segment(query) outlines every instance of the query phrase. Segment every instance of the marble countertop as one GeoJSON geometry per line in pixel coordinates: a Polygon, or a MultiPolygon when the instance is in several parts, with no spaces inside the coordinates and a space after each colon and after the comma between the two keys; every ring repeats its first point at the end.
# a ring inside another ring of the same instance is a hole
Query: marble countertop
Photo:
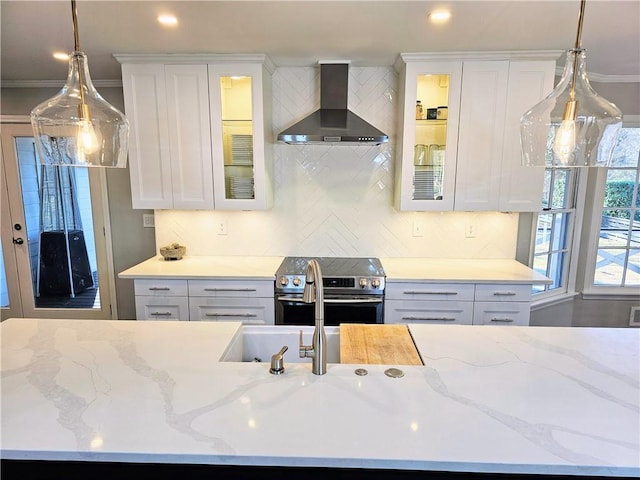
{"type": "Polygon", "coordinates": [[[186,255],[181,260],[167,261],[161,256],[153,257],[118,274],[120,278],[157,278],[161,277],[172,278],[199,279],[217,278],[228,279],[241,277],[247,279],[273,279],[276,271],[284,257],[217,256],[190,256],[186,255]]]}
{"type": "Polygon", "coordinates": [[[536,283],[552,283],[549,278],[515,260],[505,259],[451,259],[429,258],[381,258],[388,282],[413,281],[451,282],[498,283],[502,282],[531,284],[536,283]]]}
{"type": "Polygon", "coordinates": [[[410,329],[426,366],[402,367],[404,378],[389,378],[382,373],[388,366],[367,365],[368,376],[355,376],[354,365],[330,364],[326,376],[312,375],[309,363],[290,363],[285,353],[286,372],[278,377],[268,373],[269,363],[219,362],[242,327],[240,323],[9,319],[1,324],[1,415],[2,459],[24,459],[258,465],[355,467],[517,473],[640,476],[639,329],[412,325],[410,329]]]}
{"type": "MultiPolygon", "coordinates": [[[[515,260],[505,259],[446,259],[424,258],[380,258],[388,282],[411,281],[465,283],[550,283],[551,280],[515,260]]],[[[184,278],[189,279],[228,278],[267,279],[274,278],[276,271],[284,257],[203,256],[186,256],[180,261],[165,261],[160,255],[140,263],[120,273],[119,278],[184,278]]]]}

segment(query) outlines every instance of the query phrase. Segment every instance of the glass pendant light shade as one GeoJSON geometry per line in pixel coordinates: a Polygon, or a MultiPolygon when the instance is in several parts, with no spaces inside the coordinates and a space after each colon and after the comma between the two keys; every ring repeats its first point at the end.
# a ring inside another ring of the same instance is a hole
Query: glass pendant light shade
{"type": "Polygon", "coordinates": [[[585,51],[581,49],[572,49],[567,51],[565,70],[558,84],[551,94],[523,115],[521,122],[522,165],[563,168],[589,166],[608,166],[617,137],[622,125],[622,113],[615,105],[597,94],[590,86],[586,72],[585,51]]]}
{"type": "Polygon", "coordinates": [[[57,95],[37,106],[31,113],[31,121],[34,132],[36,147],[42,163],[47,165],[126,168],[129,125],[124,115],[102,98],[93,85],[90,77],[86,55],[80,51],[74,51],[69,61],[69,71],[66,83],[57,95]]]}

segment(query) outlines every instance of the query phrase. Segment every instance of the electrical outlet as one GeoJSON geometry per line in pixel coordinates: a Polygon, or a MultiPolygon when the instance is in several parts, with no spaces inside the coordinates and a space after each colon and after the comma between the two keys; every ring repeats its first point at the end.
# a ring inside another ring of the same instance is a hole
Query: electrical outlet
{"type": "Polygon", "coordinates": [[[470,223],[465,226],[465,237],[468,238],[475,238],[477,234],[477,229],[476,224],[472,223],[470,223]]]}
{"type": "Polygon", "coordinates": [[[217,223],[217,235],[227,235],[228,233],[228,224],[227,220],[219,220],[217,223]]]}
{"type": "Polygon", "coordinates": [[[424,235],[424,224],[423,222],[418,220],[414,220],[412,225],[413,233],[412,233],[414,237],[423,237],[424,235]]]}
{"type": "Polygon", "coordinates": [[[148,228],[153,228],[155,227],[155,223],[154,214],[143,214],[143,227],[148,228]]]}
{"type": "Polygon", "coordinates": [[[640,307],[631,307],[630,315],[629,326],[634,327],[640,327],[640,307]]]}

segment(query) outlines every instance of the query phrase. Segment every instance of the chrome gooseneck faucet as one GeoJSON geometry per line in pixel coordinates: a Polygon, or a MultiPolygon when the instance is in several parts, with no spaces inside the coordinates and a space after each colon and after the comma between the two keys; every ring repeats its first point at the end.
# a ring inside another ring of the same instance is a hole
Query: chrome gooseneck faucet
{"type": "Polygon", "coordinates": [[[324,305],[323,282],[322,273],[319,264],[315,259],[309,260],[306,272],[306,281],[302,300],[306,303],[315,303],[315,327],[312,339],[312,346],[307,346],[303,344],[303,334],[301,329],[300,334],[300,339],[299,352],[300,358],[312,358],[312,373],[318,375],[322,375],[326,373],[326,352],[327,342],[324,327],[324,305]]]}

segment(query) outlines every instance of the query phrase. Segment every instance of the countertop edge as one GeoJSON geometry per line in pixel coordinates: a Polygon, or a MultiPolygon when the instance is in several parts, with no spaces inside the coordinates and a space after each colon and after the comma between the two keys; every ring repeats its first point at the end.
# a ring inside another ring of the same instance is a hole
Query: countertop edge
{"type": "Polygon", "coordinates": [[[0,458],[4,460],[29,461],[90,462],[104,462],[133,464],[224,466],[334,468],[389,470],[399,470],[406,471],[472,473],[509,475],[514,474],[537,475],[551,475],[614,476],[622,478],[637,478],[640,474],[640,468],[590,465],[540,464],[517,464],[423,460],[412,460],[336,457],[305,457],[238,455],[167,454],[130,453],[78,452],[53,452],[49,451],[31,452],[0,449],[0,458]]]}

